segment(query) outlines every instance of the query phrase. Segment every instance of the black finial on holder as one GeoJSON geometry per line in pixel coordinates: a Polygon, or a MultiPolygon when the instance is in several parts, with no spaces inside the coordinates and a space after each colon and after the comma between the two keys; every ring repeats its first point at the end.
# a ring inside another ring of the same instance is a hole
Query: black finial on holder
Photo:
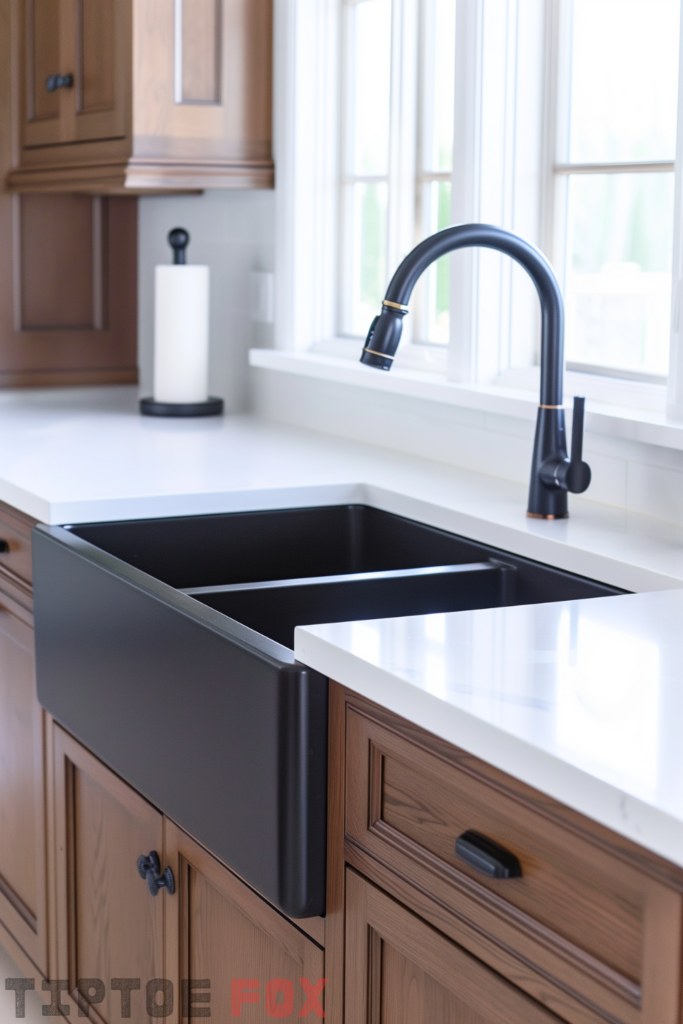
{"type": "Polygon", "coordinates": [[[174,252],[174,265],[186,265],[186,249],[190,239],[189,233],[184,228],[173,228],[168,235],[168,241],[174,252]]]}

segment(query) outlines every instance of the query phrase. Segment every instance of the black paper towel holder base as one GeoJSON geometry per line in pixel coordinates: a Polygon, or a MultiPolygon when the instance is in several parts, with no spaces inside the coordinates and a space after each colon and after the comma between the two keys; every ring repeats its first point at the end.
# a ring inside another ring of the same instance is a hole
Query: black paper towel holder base
{"type": "Polygon", "coordinates": [[[204,402],[188,403],[159,402],[151,397],[140,399],[140,412],[144,415],[163,417],[190,417],[222,415],[224,411],[224,403],[222,398],[210,397],[204,402]]]}

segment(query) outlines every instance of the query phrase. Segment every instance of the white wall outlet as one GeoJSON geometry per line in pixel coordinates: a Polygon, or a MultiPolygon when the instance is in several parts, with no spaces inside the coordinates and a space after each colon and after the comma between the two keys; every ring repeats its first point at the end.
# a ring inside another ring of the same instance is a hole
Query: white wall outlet
{"type": "Polygon", "coordinates": [[[251,318],[253,322],[269,324],[274,323],[274,273],[253,271],[250,277],[251,307],[251,318]]]}

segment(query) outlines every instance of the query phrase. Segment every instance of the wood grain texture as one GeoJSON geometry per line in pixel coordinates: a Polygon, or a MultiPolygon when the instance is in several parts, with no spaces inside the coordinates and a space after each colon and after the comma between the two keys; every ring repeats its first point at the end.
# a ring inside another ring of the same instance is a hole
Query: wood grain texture
{"type": "Polygon", "coordinates": [[[501,930],[494,935],[480,927],[476,916],[470,917],[457,913],[434,897],[397,874],[353,844],[347,843],[345,847],[346,863],[390,894],[402,904],[479,959],[559,1017],[574,1024],[593,1024],[606,1018],[596,1010],[595,1005],[581,1001],[561,987],[549,985],[547,977],[520,955],[519,945],[515,946],[518,937],[511,932],[507,945],[503,940],[501,930]]]}
{"type": "Polygon", "coordinates": [[[7,543],[9,550],[0,552],[0,588],[8,583],[15,584],[32,584],[32,561],[31,544],[32,530],[36,520],[0,501],[0,539],[7,543]]]}
{"type": "Polygon", "coordinates": [[[372,863],[380,863],[414,890],[416,909],[530,993],[576,1024],[605,1016],[624,1022],[678,1022],[682,911],[680,892],[666,885],[663,879],[643,872],[639,857],[629,863],[622,848],[612,852],[540,811],[529,799],[534,791],[513,786],[492,785],[485,767],[466,757],[467,772],[461,767],[462,753],[439,743],[438,748],[419,730],[354,698],[347,697],[346,804],[347,859],[372,874],[372,863]],[[468,868],[454,855],[455,838],[469,827],[482,832],[518,854],[525,877],[511,882],[489,880],[468,868]]]}
{"type": "Polygon", "coordinates": [[[113,195],[195,190],[207,188],[269,188],[273,186],[272,133],[272,0],[184,0],[181,30],[180,102],[176,102],[175,25],[173,0],[16,0],[15,61],[19,62],[14,112],[21,143],[17,159],[7,173],[8,188],[20,192],[80,191],[113,195]],[[56,113],[40,121],[27,118],[26,78],[28,62],[37,59],[26,38],[33,3],[52,3],[51,12],[59,11],[59,64],[75,70],[75,88],[59,90],[56,113]]]}
{"type": "Polygon", "coordinates": [[[44,714],[37,700],[35,684],[35,665],[32,628],[8,610],[6,600],[0,591],[0,770],[0,919],[41,971],[46,972],[48,967],[46,857],[44,761],[44,714]]]}
{"type": "MultiPolygon", "coordinates": [[[[300,978],[308,978],[313,984],[324,975],[324,951],[306,935],[169,820],[165,819],[165,839],[166,857],[177,879],[178,899],[173,905],[169,904],[166,923],[167,975],[180,992],[182,978],[207,979],[210,983],[210,1009],[212,1017],[222,1020],[238,1015],[247,1021],[265,1021],[277,1013],[268,1013],[267,986],[270,979],[283,979],[292,984],[294,1017],[301,1011],[306,1000],[300,978]],[[232,979],[255,979],[253,984],[245,984],[245,988],[258,991],[259,1003],[243,1004],[240,1014],[231,1013],[232,979]]],[[[283,1002],[280,994],[275,1002],[283,1002]]]]}
{"type": "Polygon", "coordinates": [[[221,29],[221,0],[183,0],[182,11],[182,36],[181,45],[178,49],[182,65],[180,101],[184,103],[219,103],[221,98],[220,77],[222,50],[221,29]]]}
{"type": "Polygon", "coordinates": [[[97,329],[96,320],[101,318],[96,309],[96,300],[102,293],[103,238],[101,230],[96,232],[94,220],[95,206],[100,200],[75,195],[59,196],[39,194],[21,197],[19,218],[21,295],[20,330],[42,330],[97,329]]]}
{"type": "Polygon", "coordinates": [[[117,101],[125,103],[125,97],[117,98],[116,85],[116,43],[117,39],[116,12],[116,0],[78,0],[77,77],[77,113],[97,113],[116,109],[117,101]]]}
{"type": "Polygon", "coordinates": [[[79,143],[76,149],[88,142],[93,143],[131,136],[131,64],[130,41],[132,33],[132,13],[131,0],[70,0],[68,33],[64,47],[63,62],[75,68],[75,88],[69,91],[70,105],[63,108],[62,116],[65,122],[64,141],[79,143]]]}
{"type": "Polygon", "coordinates": [[[344,806],[345,802],[346,709],[344,689],[332,681],[329,688],[328,735],[328,806],[326,915],[325,924],[326,967],[328,979],[327,1012],[332,1024],[342,1024],[344,1017],[345,902],[344,806]]]}
{"type": "Polygon", "coordinates": [[[148,1022],[145,1004],[145,984],[155,978],[163,978],[163,919],[166,899],[173,900],[165,892],[153,898],[137,872],[137,858],[154,850],[163,855],[162,815],[58,726],[54,726],[54,773],[57,850],[58,977],[69,979],[69,991],[73,991],[79,978],[106,979],[106,998],[95,1007],[100,1020],[108,1024],[121,1019],[121,994],[110,989],[109,980],[114,977],[141,979],[141,991],[132,993],[132,1021],[148,1022]]]}
{"type": "Polygon", "coordinates": [[[380,890],[352,871],[347,870],[346,1024],[459,1024],[555,1024],[558,1019],[380,890]]]}
{"type": "MultiPolygon", "coordinates": [[[[94,253],[93,201],[82,197],[28,197],[25,201],[0,189],[0,387],[136,382],[137,378],[137,207],[134,198],[100,200],[101,216],[99,227],[100,253],[94,253]],[[42,325],[22,330],[22,308],[30,321],[42,325]],[[82,323],[89,319],[90,327],[64,327],[65,321],[75,322],[82,323]],[[100,300],[95,293],[96,275],[100,278],[100,300]],[[97,326],[97,304],[101,309],[102,326],[97,326]],[[81,213],[71,220],[76,208],[81,213]],[[50,313],[58,315],[51,323],[50,313]]],[[[14,147],[19,148],[18,133],[12,126],[11,93],[12,69],[15,82],[20,81],[10,43],[16,48],[21,4],[0,0],[0,181],[12,166],[14,147]]]]}
{"type": "Polygon", "coordinates": [[[26,56],[26,82],[27,86],[26,107],[26,118],[27,122],[57,120],[59,116],[59,92],[47,92],[46,83],[48,76],[59,72],[60,65],[59,42],[59,3],[52,0],[26,0],[24,16],[26,56]]]}

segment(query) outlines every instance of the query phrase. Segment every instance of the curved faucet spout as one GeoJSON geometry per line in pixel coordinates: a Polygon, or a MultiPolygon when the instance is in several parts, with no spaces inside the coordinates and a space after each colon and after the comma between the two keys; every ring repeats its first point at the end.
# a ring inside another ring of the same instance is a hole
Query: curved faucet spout
{"type": "MultiPolygon", "coordinates": [[[[567,514],[567,490],[581,492],[589,486],[591,469],[580,459],[580,436],[572,447],[572,460],[568,460],[563,410],[564,306],[560,287],[550,263],[538,249],[518,236],[495,226],[483,224],[467,224],[447,228],[433,235],[414,248],[398,267],[388,287],[380,315],[373,320],[360,361],[378,369],[390,370],[401,338],[403,322],[414,287],[422,274],[437,258],[462,248],[485,247],[507,254],[526,270],[534,282],[540,301],[542,316],[540,401],[530,491],[528,515],[546,518],[564,518],[567,514]]],[[[579,407],[575,401],[575,429],[583,435],[583,398],[579,407]]]]}

